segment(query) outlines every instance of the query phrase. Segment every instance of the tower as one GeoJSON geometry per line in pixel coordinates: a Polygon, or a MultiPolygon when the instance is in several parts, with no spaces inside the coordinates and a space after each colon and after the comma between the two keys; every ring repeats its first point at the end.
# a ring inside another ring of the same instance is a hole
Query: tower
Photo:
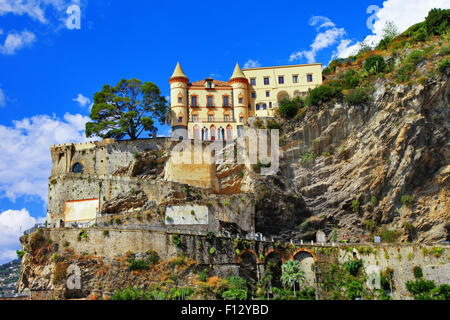
{"type": "Polygon", "coordinates": [[[173,74],[169,80],[170,85],[171,89],[171,100],[170,117],[172,129],[172,133],[176,133],[175,138],[183,137],[187,138],[188,118],[188,99],[187,88],[189,81],[178,62],[173,74]],[[181,134],[183,129],[186,133],[181,134]]]}
{"type": "Polygon", "coordinates": [[[234,116],[239,127],[247,123],[248,117],[248,107],[247,109],[248,101],[248,80],[242,71],[238,63],[237,63],[232,76],[229,81],[229,83],[233,89],[233,96],[234,116]]]}

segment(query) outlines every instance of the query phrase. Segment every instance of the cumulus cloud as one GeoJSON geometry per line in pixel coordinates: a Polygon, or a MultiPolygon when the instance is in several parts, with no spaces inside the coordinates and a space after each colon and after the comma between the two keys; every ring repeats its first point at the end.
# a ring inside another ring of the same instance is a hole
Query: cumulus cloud
{"type": "Polygon", "coordinates": [[[306,59],[308,63],[312,63],[316,62],[316,56],[318,52],[324,49],[334,45],[347,34],[344,28],[337,28],[336,26],[329,18],[321,16],[315,16],[310,19],[309,24],[311,26],[315,26],[318,33],[315,38],[313,42],[310,46],[311,50],[304,50],[296,52],[291,54],[289,60],[291,62],[297,60],[306,59]]]}
{"type": "Polygon", "coordinates": [[[77,97],[78,98],[76,98],[72,100],[77,102],[78,102],[78,103],[81,107],[85,107],[90,104],[90,99],[79,93],[77,97]]]}
{"type": "Polygon", "coordinates": [[[6,126],[0,125],[0,167],[0,197],[6,197],[13,201],[20,196],[38,197],[45,201],[47,200],[48,179],[51,169],[50,145],[71,142],[83,142],[87,140],[84,134],[85,124],[90,118],[77,114],[74,115],[67,113],[62,120],[55,116],[39,115],[18,121],[13,121],[13,126],[6,126]]]}
{"type": "MultiPolygon", "coordinates": [[[[394,22],[400,32],[404,32],[411,26],[417,23],[424,21],[430,10],[434,8],[449,8],[450,4],[450,0],[410,0],[406,2],[403,0],[388,0],[383,2],[383,6],[376,15],[376,19],[372,29],[372,34],[368,35],[364,40],[365,43],[373,47],[377,45],[382,40],[383,32],[386,22],[390,21],[394,22]]],[[[354,42],[344,38],[333,55],[333,58],[345,58],[358,52],[361,47],[361,42],[354,42]]]]}
{"type": "Polygon", "coordinates": [[[13,55],[18,50],[30,45],[35,41],[36,37],[33,33],[25,30],[20,33],[13,31],[7,35],[3,45],[0,44],[0,53],[6,55],[13,55]]]}
{"type": "Polygon", "coordinates": [[[23,233],[26,230],[32,227],[37,223],[42,223],[45,219],[44,217],[36,219],[37,218],[32,217],[26,209],[19,210],[21,211],[13,210],[8,210],[0,213],[0,264],[6,263],[17,258],[16,250],[20,250],[21,248],[19,238],[23,233]]]}
{"type": "Polygon", "coordinates": [[[2,89],[0,87],[0,107],[4,107],[6,104],[6,98],[4,93],[2,89]]]}
{"type": "Polygon", "coordinates": [[[244,64],[244,69],[252,68],[256,68],[261,67],[261,65],[258,60],[254,60],[250,59],[244,64]]]}

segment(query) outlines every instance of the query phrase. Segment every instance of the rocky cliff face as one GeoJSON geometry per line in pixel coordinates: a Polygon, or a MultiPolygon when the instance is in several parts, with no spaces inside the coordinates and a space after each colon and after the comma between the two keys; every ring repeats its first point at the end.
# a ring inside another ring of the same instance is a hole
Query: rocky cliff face
{"type": "MultiPolygon", "coordinates": [[[[291,190],[304,198],[312,217],[306,220],[303,214],[303,224],[284,232],[285,238],[312,238],[311,230],[324,229],[330,237],[339,237],[346,232],[350,240],[357,241],[364,231],[366,236],[381,235],[388,232],[400,241],[432,242],[450,240],[450,194],[449,189],[450,165],[450,122],[448,77],[444,75],[434,75],[421,83],[395,84],[384,76],[373,80],[372,101],[355,107],[336,101],[320,108],[309,108],[303,118],[282,123],[285,129],[282,146],[282,165],[279,179],[292,186],[291,190]]],[[[437,54],[432,60],[422,63],[417,72],[426,72],[426,65],[436,65],[437,54]]]]}

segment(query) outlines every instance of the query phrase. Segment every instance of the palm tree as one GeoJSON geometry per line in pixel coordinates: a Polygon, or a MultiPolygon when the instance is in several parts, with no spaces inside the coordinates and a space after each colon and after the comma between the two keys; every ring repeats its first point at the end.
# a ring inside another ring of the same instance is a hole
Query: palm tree
{"type": "Polygon", "coordinates": [[[282,273],[281,280],[284,286],[289,286],[290,288],[294,287],[294,294],[296,297],[296,293],[295,284],[298,283],[300,287],[303,283],[305,279],[305,272],[304,272],[300,270],[301,266],[299,261],[297,260],[291,260],[282,265],[282,273]]]}

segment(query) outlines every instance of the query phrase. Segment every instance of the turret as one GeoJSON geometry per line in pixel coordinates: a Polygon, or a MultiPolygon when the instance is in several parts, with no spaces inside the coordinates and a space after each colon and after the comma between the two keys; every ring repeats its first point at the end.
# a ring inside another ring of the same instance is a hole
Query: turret
{"type": "Polygon", "coordinates": [[[234,112],[236,120],[240,124],[242,119],[244,124],[247,122],[248,114],[248,84],[249,84],[248,80],[242,71],[238,63],[237,63],[232,76],[229,81],[229,83],[233,88],[233,98],[234,112]],[[243,117],[243,119],[240,118],[243,117]]]}
{"type": "Polygon", "coordinates": [[[173,74],[169,80],[171,88],[171,101],[170,116],[172,129],[178,129],[182,128],[187,129],[188,123],[188,101],[187,88],[189,80],[184,73],[179,63],[177,63],[176,67],[173,74]]]}

